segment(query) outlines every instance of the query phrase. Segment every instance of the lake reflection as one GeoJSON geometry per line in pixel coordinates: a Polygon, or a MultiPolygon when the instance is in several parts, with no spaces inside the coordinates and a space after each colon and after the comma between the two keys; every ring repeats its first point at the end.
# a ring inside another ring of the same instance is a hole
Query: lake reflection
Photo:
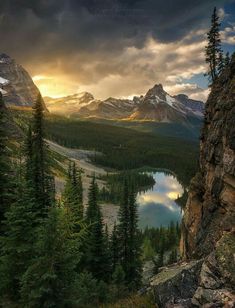
{"type": "Polygon", "coordinates": [[[181,220],[182,212],[181,208],[177,204],[175,200],[183,194],[184,190],[181,185],[173,175],[162,172],[154,172],[152,174],[156,182],[154,186],[150,189],[137,195],[137,202],[139,206],[139,224],[140,228],[145,228],[146,226],[153,227],[168,226],[171,221],[178,222],[181,220]]]}

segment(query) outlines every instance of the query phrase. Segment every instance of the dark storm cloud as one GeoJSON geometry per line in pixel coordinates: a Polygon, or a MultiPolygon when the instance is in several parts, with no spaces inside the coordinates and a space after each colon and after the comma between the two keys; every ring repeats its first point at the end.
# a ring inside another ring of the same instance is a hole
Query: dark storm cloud
{"type": "Polygon", "coordinates": [[[105,0],[39,0],[35,1],[21,0],[1,0],[0,5],[1,23],[0,33],[3,47],[11,52],[15,48],[14,39],[18,44],[19,40],[23,46],[19,47],[19,52],[32,51],[37,53],[37,49],[50,53],[56,51],[60,53],[62,49],[69,52],[73,48],[105,50],[105,48],[114,51],[122,48],[126,46],[133,46],[142,47],[147,36],[151,33],[153,36],[161,41],[173,41],[180,38],[196,26],[200,26],[207,22],[213,5],[223,5],[225,1],[197,0],[192,1],[184,0],[177,1],[173,0],[126,0],[105,0]],[[51,43],[45,41],[49,39],[51,43]]]}
{"type": "MultiPolygon", "coordinates": [[[[146,63],[138,63],[128,66],[129,58],[122,59],[123,63],[118,60],[127,47],[143,48],[146,44],[147,39],[151,36],[161,43],[169,43],[178,41],[192,30],[204,28],[208,24],[210,15],[214,6],[222,7],[225,3],[232,1],[220,0],[124,0],[4,0],[0,0],[0,51],[5,52],[15,58],[27,68],[31,74],[56,73],[68,74],[73,78],[84,84],[88,84],[115,73],[121,75],[128,74],[127,68],[138,75],[145,74],[147,79],[154,75],[153,69],[146,63]]],[[[151,61],[152,56],[146,53],[143,57],[151,61]]],[[[169,56],[175,57],[173,53],[169,56]]]]}

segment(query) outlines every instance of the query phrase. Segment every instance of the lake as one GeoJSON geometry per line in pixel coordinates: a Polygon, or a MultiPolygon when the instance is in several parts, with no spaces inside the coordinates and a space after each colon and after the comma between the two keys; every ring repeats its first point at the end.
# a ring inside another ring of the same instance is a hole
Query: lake
{"type": "Polygon", "coordinates": [[[168,226],[171,221],[176,222],[180,222],[182,217],[182,210],[178,204],[175,201],[177,198],[182,196],[184,189],[177,179],[174,175],[161,171],[163,172],[157,172],[151,173],[155,181],[155,185],[149,189],[144,192],[138,193],[137,198],[137,202],[139,209],[139,227],[143,229],[147,226],[152,227],[168,226]]]}

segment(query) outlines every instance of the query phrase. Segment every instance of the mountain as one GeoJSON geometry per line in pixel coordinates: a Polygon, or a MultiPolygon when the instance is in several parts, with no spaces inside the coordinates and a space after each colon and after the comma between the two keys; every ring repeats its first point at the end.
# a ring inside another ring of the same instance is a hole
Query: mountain
{"type": "Polygon", "coordinates": [[[78,112],[82,107],[90,105],[91,106],[96,106],[100,101],[94,99],[93,95],[87,92],[83,92],[78,94],[70,95],[65,97],[55,98],[48,97],[44,97],[44,100],[49,111],[53,113],[70,115],[78,112]]]}
{"type": "Polygon", "coordinates": [[[234,287],[235,283],[235,265],[234,261],[235,247],[235,120],[235,53],[229,64],[212,85],[211,92],[205,106],[205,119],[202,131],[200,146],[200,163],[198,172],[192,180],[189,189],[188,198],[183,218],[182,226],[181,251],[184,261],[164,269],[152,279],[151,285],[158,307],[235,307],[234,287]]]}
{"type": "Polygon", "coordinates": [[[81,117],[120,120],[133,120],[138,121],[142,120],[151,121],[171,123],[187,121],[188,116],[199,118],[202,118],[204,109],[204,103],[199,101],[194,100],[183,94],[172,96],[165,92],[161,84],[155,86],[147,92],[145,96],[134,96],[133,99],[119,99],[111,97],[103,101],[95,99],[92,94],[85,92],[69,96],[56,99],[49,98],[45,98],[46,103],[49,110],[54,113],[58,113],[81,117]]]}
{"type": "Polygon", "coordinates": [[[89,117],[93,117],[107,119],[121,119],[129,117],[129,116],[137,106],[138,105],[138,101],[131,100],[127,99],[117,99],[111,97],[103,101],[101,101],[97,104],[96,108],[91,109],[91,106],[89,105],[80,109],[79,114],[80,116],[89,117]]]}
{"type": "Polygon", "coordinates": [[[141,120],[163,122],[167,123],[178,122],[183,122],[187,120],[187,116],[198,117],[202,117],[203,115],[204,106],[203,102],[197,101],[190,99],[186,95],[182,94],[176,96],[172,96],[167,93],[163,88],[162,84],[157,84],[147,92],[142,101],[132,115],[130,115],[130,119],[135,120],[141,120]]]}
{"type": "Polygon", "coordinates": [[[33,82],[32,79],[26,70],[20,65],[16,63],[14,59],[3,53],[0,53],[0,90],[4,97],[5,104],[8,106],[28,107],[32,107],[37,97],[40,92],[36,86],[33,82]]]}

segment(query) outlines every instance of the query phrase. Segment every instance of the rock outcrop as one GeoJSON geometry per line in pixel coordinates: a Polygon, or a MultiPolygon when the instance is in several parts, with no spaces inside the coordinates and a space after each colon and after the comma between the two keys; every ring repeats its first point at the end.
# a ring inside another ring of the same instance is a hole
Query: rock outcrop
{"type": "Polygon", "coordinates": [[[6,106],[32,107],[35,102],[38,95],[40,93],[27,71],[20,65],[16,63],[16,61],[7,55],[2,53],[0,56],[0,91],[2,92],[6,106]]]}
{"type": "Polygon", "coordinates": [[[182,304],[186,307],[188,307],[184,305],[189,305],[194,294],[198,286],[198,276],[200,272],[202,261],[198,259],[198,261],[185,262],[164,269],[156,276],[150,281],[150,285],[153,290],[155,299],[158,306],[160,308],[170,307],[174,304],[182,304]]]}
{"type": "Polygon", "coordinates": [[[183,221],[184,231],[184,236],[182,245],[183,253],[186,258],[190,258],[207,256],[215,247],[217,242],[221,237],[225,231],[231,231],[235,224],[235,56],[234,56],[229,67],[224,72],[213,86],[210,95],[206,104],[205,117],[200,146],[200,168],[198,173],[192,181],[183,221]]]}
{"type": "Polygon", "coordinates": [[[181,250],[187,265],[178,264],[158,274],[154,279],[152,285],[158,307],[235,307],[235,186],[235,53],[229,65],[224,70],[212,87],[211,92],[205,107],[205,116],[200,145],[200,166],[198,172],[191,182],[188,199],[184,213],[182,228],[181,250]],[[193,280],[187,280],[187,285],[183,282],[185,277],[189,277],[194,264],[198,265],[197,271],[195,271],[193,280]]]}

